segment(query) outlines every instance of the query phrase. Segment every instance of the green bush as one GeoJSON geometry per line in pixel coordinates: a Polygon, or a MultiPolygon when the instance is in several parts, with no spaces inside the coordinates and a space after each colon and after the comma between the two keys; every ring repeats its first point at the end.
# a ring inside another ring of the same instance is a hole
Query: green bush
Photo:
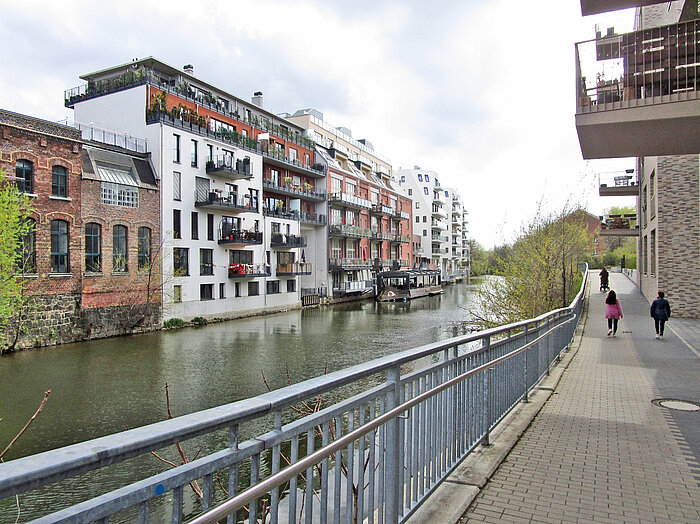
{"type": "Polygon", "coordinates": [[[198,325],[206,325],[208,322],[206,318],[199,316],[198,317],[194,317],[192,320],[192,323],[198,325]]]}
{"type": "Polygon", "coordinates": [[[166,320],[162,326],[166,329],[179,328],[184,326],[186,324],[185,323],[182,319],[178,318],[173,318],[166,320]]]}

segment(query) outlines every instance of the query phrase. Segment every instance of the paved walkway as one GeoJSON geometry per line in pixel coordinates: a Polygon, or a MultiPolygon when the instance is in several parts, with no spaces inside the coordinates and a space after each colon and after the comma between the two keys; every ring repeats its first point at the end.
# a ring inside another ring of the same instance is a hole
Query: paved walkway
{"type": "MultiPolygon", "coordinates": [[[[647,301],[624,275],[614,274],[611,283],[618,295],[625,314],[615,338],[608,337],[604,316],[604,296],[595,285],[590,293],[588,316],[580,346],[550,398],[471,505],[461,522],[594,522],[598,523],[647,522],[700,523],[700,413],[671,410],[651,403],[652,399],[671,398],[700,402],[700,321],[670,319],[664,341],[656,340],[647,301]]],[[[591,274],[593,284],[597,283],[597,275],[591,274]]]]}

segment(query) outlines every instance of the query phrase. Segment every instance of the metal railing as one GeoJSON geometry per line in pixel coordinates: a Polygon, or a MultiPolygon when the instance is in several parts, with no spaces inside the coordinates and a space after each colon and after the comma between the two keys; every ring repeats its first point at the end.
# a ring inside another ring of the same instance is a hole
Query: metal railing
{"type": "Polygon", "coordinates": [[[569,306],[527,320],[410,349],[245,400],[0,464],[0,499],[33,490],[215,431],[228,431],[228,443],[195,460],[47,515],[45,522],[89,522],[123,518],[123,511],[133,511],[125,518],[145,523],[156,508],[170,512],[172,522],[182,522],[185,491],[189,483],[201,481],[201,498],[194,497],[187,510],[192,524],[214,523],[226,517],[228,522],[304,522],[353,521],[353,514],[361,521],[395,523],[406,520],[443,480],[477,445],[489,443],[490,432],[520,401],[527,401],[530,392],[569,346],[584,305],[585,275],[580,292],[569,306]],[[283,415],[300,401],[332,397],[335,402],[295,420],[283,415]],[[215,480],[229,487],[228,497],[214,491],[215,480]]]}
{"type": "Polygon", "coordinates": [[[263,187],[287,194],[315,200],[322,201],[326,199],[326,193],[322,191],[318,191],[310,189],[306,189],[302,186],[284,185],[280,185],[269,179],[263,179],[263,187]]]}
{"type": "Polygon", "coordinates": [[[271,236],[270,243],[271,247],[281,247],[298,248],[307,246],[307,238],[304,236],[290,234],[276,233],[272,233],[271,236]]]}
{"type": "Polygon", "coordinates": [[[73,121],[65,120],[58,122],[64,125],[72,127],[81,131],[82,140],[93,141],[115,146],[140,153],[149,153],[147,139],[134,137],[127,133],[122,133],[88,124],[73,121]]]}
{"type": "Polygon", "coordinates": [[[283,264],[278,264],[276,268],[276,276],[302,275],[307,275],[311,274],[312,268],[311,263],[305,262],[293,262],[295,263],[283,264]]]}
{"type": "Polygon", "coordinates": [[[360,280],[358,281],[347,281],[335,283],[333,285],[333,292],[337,294],[341,293],[356,292],[361,292],[367,290],[373,289],[374,285],[374,280],[360,280]]]}

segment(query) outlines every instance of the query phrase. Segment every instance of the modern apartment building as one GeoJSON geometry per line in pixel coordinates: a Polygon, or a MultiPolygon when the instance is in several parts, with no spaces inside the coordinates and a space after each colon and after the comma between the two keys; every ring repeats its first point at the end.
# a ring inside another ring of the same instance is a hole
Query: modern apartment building
{"type": "Polygon", "coordinates": [[[162,226],[158,242],[162,257],[164,318],[231,317],[300,306],[300,275],[312,274],[313,250],[322,241],[325,222],[325,172],[315,160],[314,143],[303,136],[303,128],[263,108],[262,92],[248,102],[198,78],[190,65],[180,70],[150,57],[81,76],[88,83],[66,91],[65,106],[74,109],[75,120],[117,129],[146,140],[160,185],[162,226]]]}
{"type": "Polygon", "coordinates": [[[427,268],[440,270],[443,281],[451,272],[452,265],[451,261],[451,200],[449,189],[447,197],[440,183],[436,171],[422,170],[418,165],[412,169],[403,169],[394,171],[394,175],[400,186],[404,190],[407,197],[413,200],[414,233],[421,237],[421,246],[422,254],[418,261],[420,267],[425,265],[427,268]],[[448,211],[448,197],[450,201],[450,208],[448,211]]]}
{"type": "MultiPolygon", "coordinates": [[[[324,121],[322,113],[314,109],[304,109],[294,113],[288,119],[307,130],[306,135],[315,141],[318,161],[322,164],[327,175],[328,209],[328,240],[325,284],[335,300],[370,295],[374,289],[374,278],[377,272],[394,268],[407,268],[411,266],[412,255],[411,200],[404,195],[392,180],[391,167],[387,159],[378,154],[368,140],[355,140],[350,129],[334,127],[324,121]]],[[[319,286],[319,280],[310,284],[319,286]]]]}
{"type": "Polygon", "coordinates": [[[445,198],[447,202],[446,208],[449,212],[450,238],[450,254],[448,272],[448,279],[456,279],[460,280],[469,274],[469,254],[468,223],[466,220],[467,212],[460,196],[456,189],[452,188],[445,188],[445,198]]]}
{"type": "Polygon", "coordinates": [[[639,286],[646,298],[652,301],[658,290],[663,290],[674,304],[674,312],[680,316],[700,317],[700,212],[700,14],[696,0],[681,0],[670,2],[634,0],[613,0],[606,2],[582,0],[582,14],[586,14],[636,6],[635,27],[632,33],[618,34],[611,27],[604,36],[600,31],[594,40],[576,43],[576,125],[584,158],[636,157],[636,176],[617,184],[601,186],[601,195],[616,187],[637,197],[637,217],[622,217],[616,234],[627,228],[639,241],[639,286]]]}

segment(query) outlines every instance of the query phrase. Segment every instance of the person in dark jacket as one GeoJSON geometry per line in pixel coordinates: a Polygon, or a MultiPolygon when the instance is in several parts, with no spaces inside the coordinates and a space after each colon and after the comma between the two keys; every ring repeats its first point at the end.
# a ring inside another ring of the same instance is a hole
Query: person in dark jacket
{"type": "Polygon", "coordinates": [[[655,323],[656,339],[663,339],[663,337],[665,322],[671,317],[671,309],[668,300],[664,298],[664,292],[660,291],[658,293],[658,298],[652,302],[650,310],[650,316],[654,319],[655,323]]]}

